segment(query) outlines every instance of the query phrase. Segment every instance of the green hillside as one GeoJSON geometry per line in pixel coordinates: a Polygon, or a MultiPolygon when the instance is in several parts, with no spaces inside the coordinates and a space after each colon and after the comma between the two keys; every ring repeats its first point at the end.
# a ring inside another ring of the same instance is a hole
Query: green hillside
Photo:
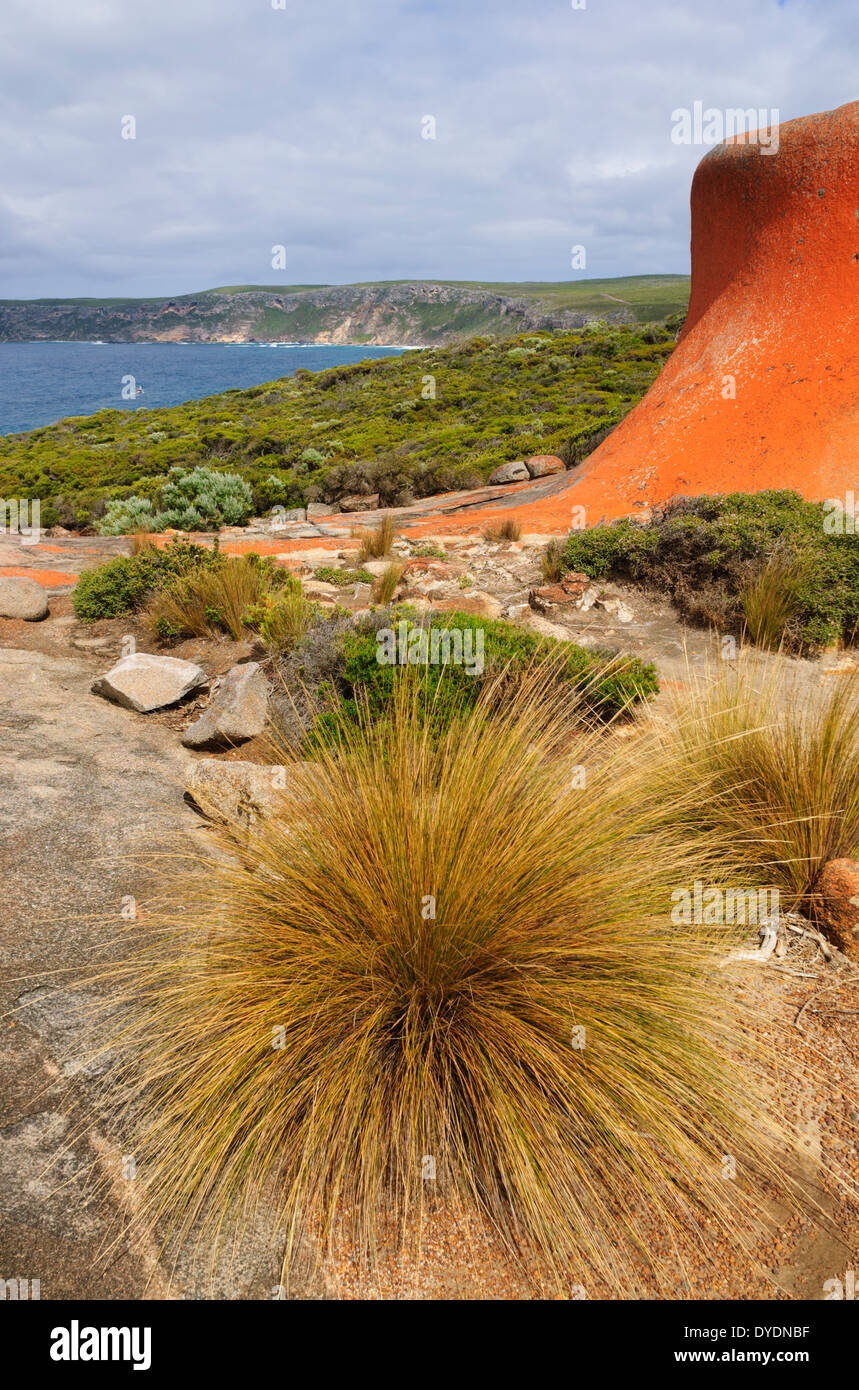
{"type": "Polygon", "coordinates": [[[672,350],[681,315],[665,325],[593,327],[565,333],[524,334],[494,342],[480,335],[460,344],[329,368],[162,409],[106,410],[0,440],[0,495],[41,498],[43,524],[86,525],[101,514],[107,500],[136,493],[155,499],[170,467],[201,465],[241,473],[253,487],[256,509],[338,498],[353,492],[379,492],[384,505],[401,504],[413,497],[480,484],[498,464],[537,453],[555,453],[574,464],[642,397],[672,350]]]}

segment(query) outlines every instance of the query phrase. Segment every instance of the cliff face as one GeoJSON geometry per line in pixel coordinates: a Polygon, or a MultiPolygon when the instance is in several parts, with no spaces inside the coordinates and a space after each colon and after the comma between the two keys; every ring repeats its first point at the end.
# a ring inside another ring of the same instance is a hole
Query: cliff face
{"type": "MultiPolygon", "coordinates": [[[[226,293],[213,291],[170,299],[101,301],[0,301],[0,341],[63,340],[225,342],[272,341],[422,345],[450,343],[479,333],[510,334],[530,329],[568,329],[582,326],[593,314],[554,309],[534,298],[515,298],[483,290],[449,285],[416,282],[378,286],[338,286],[284,292],[253,290],[226,293]]],[[[620,312],[602,317],[624,317],[620,312]]]]}

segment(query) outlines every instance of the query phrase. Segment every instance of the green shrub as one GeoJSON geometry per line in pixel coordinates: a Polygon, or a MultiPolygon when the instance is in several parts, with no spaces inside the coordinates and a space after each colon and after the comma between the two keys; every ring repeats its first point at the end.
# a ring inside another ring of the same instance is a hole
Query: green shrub
{"type": "Polygon", "coordinates": [[[806,501],[798,494],[789,490],[672,499],[645,524],[627,520],[572,533],[565,544],[564,567],[583,571],[594,578],[626,579],[669,594],[685,617],[739,632],[744,624],[742,595],[776,552],[783,555],[793,571],[789,609],[783,614],[785,643],[799,650],[812,650],[837,642],[852,643],[859,623],[859,548],[853,535],[833,533],[824,528],[829,521],[827,504],[806,501]]]}
{"type": "Polygon", "coordinates": [[[156,511],[149,499],[136,496],[110,502],[98,529],[102,535],[126,534],[144,528],[152,532],[162,532],[169,528],[187,531],[215,529],[223,525],[240,525],[253,513],[253,492],[247,482],[237,475],[199,467],[189,471],[174,467],[161,491],[161,509],[156,511]]]}
{"type": "Polygon", "coordinates": [[[373,576],[369,571],[362,569],[342,569],[332,566],[323,566],[314,571],[314,577],[321,581],[341,587],[346,587],[361,583],[373,583],[373,576]]]}
{"type": "Polygon", "coordinates": [[[319,719],[314,735],[324,740],[337,735],[342,719],[353,723],[364,703],[374,718],[388,717],[398,679],[404,670],[414,671],[416,667],[379,661],[379,630],[389,628],[407,652],[411,634],[423,630],[429,651],[433,632],[459,631],[466,659],[480,651],[478,633],[482,633],[482,664],[426,659],[418,665],[423,694],[435,725],[444,729],[451,718],[475,706],[487,684],[507,670],[513,678],[545,660],[556,664],[558,680],[570,683],[578,693],[583,712],[606,720],[659,691],[655,668],[635,658],[619,657],[546,638],[499,620],[490,620],[459,612],[425,615],[416,621],[405,616],[406,609],[393,609],[364,621],[342,638],[342,664],[338,673],[342,706],[319,719]]]}
{"type": "Polygon", "coordinates": [[[162,550],[145,544],[135,556],[118,556],[95,568],[82,572],[72,596],[72,603],[77,618],[89,622],[104,618],[111,618],[140,609],[153,591],[160,586],[177,581],[193,573],[218,567],[223,563],[223,557],[216,551],[188,543],[176,541],[162,550]]]}

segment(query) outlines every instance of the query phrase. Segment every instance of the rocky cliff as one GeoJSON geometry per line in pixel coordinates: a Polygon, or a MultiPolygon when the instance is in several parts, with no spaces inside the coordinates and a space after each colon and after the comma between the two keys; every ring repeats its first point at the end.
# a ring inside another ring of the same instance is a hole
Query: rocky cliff
{"type": "Polygon", "coordinates": [[[487,287],[419,281],[361,285],[275,288],[255,287],[208,291],[169,299],[59,300],[0,300],[0,341],[64,340],[226,342],[271,341],[423,345],[453,342],[482,333],[506,335],[529,330],[577,328],[596,316],[614,320],[656,318],[685,302],[686,280],[679,277],[640,277],[636,300],[624,301],[609,295],[578,295],[582,307],[569,307],[559,289],[574,291],[593,282],[576,282],[564,287],[546,286],[543,299],[540,286],[504,287],[506,293],[487,287]]]}

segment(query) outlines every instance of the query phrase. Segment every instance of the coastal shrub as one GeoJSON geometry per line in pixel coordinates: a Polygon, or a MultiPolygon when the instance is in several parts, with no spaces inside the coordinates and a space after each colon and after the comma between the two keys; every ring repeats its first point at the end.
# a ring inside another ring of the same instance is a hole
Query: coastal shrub
{"type": "Polygon", "coordinates": [[[336,737],[345,722],[355,722],[364,707],[374,718],[386,719],[403,672],[417,672],[418,687],[434,719],[444,728],[457,711],[474,708],[486,687],[505,671],[514,682],[540,663],[552,668],[556,681],[575,690],[581,710],[593,719],[611,719],[659,691],[655,668],[637,659],[597,652],[536,634],[498,619],[490,620],[457,611],[410,616],[406,605],[360,621],[340,637],[342,657],[333,683],[342,703],[316,721],[315,738],[336,737]],[[378,634],[383,629],[393,634],[395,662],[378,660],[384,641],[378,634]],[[414,665],[408,658],[410,642],[418,658],[414,665]],[[434,643],[438,646],[439,660],[431,659],[434,643]]]}
{"type": "Polygon", "coordinates": [[[225,525],[241,525],[252,515],[253,507],[252,491],[247,482],[237,474],[220,472],[204,467],[198,467],[188,471],[178,468],[172,469],[161,493],[163,525],[160,529],[168,527],[185,530],[215,528],[225,525]]]}
{"type": "Polygon", "coordinates": [[[236,641],[244,634],[247,615],[272,593],[276,593],[289,584],[291,578],[269,560],[252,552],[238,557],[224,557],[218,565],[201,567],[182,576],[172,575],[163,579],[148,598],[145,617],[153,632],[161,639],[167,641],[190,636],[202,636],[214,629],[224,630],[236,641]]]}
{"type": "Polygon", "coordinates": [[[243,620],[246,626],[255,629],[271,652],[281,654],[291,651],[301,642],[311,625],[320,620],[318,606],[306,602],[300,582],[291,575],[285,584],[277,591],[269,591],[253,606],[245,610],[243,620]]]}
{"type": "Polygon", "coordinates": [[[180,581],[187,575],[220,566],[223,562],[218,552],[188,543],[176,541],[162,549],[146,543],[141,545],[134,556],[118,556],[80,575],[72,596],[72,603],[76,616],[85,622],[115,617],[138,610],[156,587],[180,581]]]}
{"type": "Polygon", "coordinates": [[[500,710],[489,700],[456,717],[439,740],[430,740],[408,682],[401,683],[384,728],[366,716],[307,768],[284,761],[285,785],[270,813],[250,824],[239,854],[228,830],[212,829],[217,852],[182,843],[165,856],[162,892],[135,927],[133,949],[110,969],[110,1013],[104,1026],[105,1088],[122,1102],[115,1124],[138,1160],[130,1236],[139,1244],[187,1241],[228,1265],[250,1213],[266,1211],[266,1229],[285,1246],[280,1282],[287,1284],[303,1231],[317,1232],[324,1250],[345,1239],[359,1264],[390,1252],[417,1251],[430,1212],[448,1213],[466,1239],[471,1219],[536,1279],[569,1296],[571,1283],[639,1297],[642,1269],[657,1291],[678,1287],[685,1273],[682,1236],[706,1266],[716,1237],[739,1259],[772,1194],[795,1195],[783,1161],[789,1129],[776,1108],[790,1057],[771,1058],[749,1006],[715,966],[736,933],[705,928],[671,929],[669,914],[675,885],[694,881],[707,845],[664,826],[662,789],[652,778],[648,747],[617,742],[608,756],[595,734],[557,756],[576,721],[574,693],[537,685],[500,710]],[[724,1181],[724,1154],[735,1155],[742,1181],[724,1181]],[[582,762],[591,769],[585,784],[573,774],[582,762]]]}
{"type": "Polygon", "coordinates": [[[333,584],[340,587],[347,587],[362,583],[373,583],[374,576],[368,571],[363,569],[343,569],[332,566],[321,566],[313,572],[315,578],[327,583],[333,584]]]}
{"type": "MultiPolygon", "coordinates": [[[[749,585],[777,553],[783,578],[790,572],[789,600],[783,613],[785,644],[798,650],[815,650],[835,642],[852,643],[859,623],[859,549],[848,525],[842,526],[828,503],[809,502],[788,489],[675,499],[655,511],[647,524],[625,520],[572,533],[565,544],[565,566],[599,578],[626,579],[668,594],[687,618],[741,633],[745,620],[741,595],[750,593],[749,585]]],[[[776,580],[771,567],[769,585],[772,591],[776,580]]]]}
{"type": "MultiPolygon", "coordinates": [[[[108,412],[110,418],[85,417],[0,439],[0,496],[37,496],[61,525],[77,528],[97,521],[100,505],[125,497],[149,498],[156,514],[162,507],[157,495],[175,467],[239,474],[251,488],[257,515],[277,504],[297,507],[318,499],[333,503],[351,492],[379,493],[384,506],[400,506],[408,499],[480,485],[496,467],[529,451],[562,455],[570,444],[570,462],[588,452],[595,438],[642,397],[673,348],[673,338],[647,345],[638,327],[626,326],[588,334],[578,329],[551,335],[551,347],[529,354],[528,335],[507,338],[477,351],[459,346],[434,348],[318,373],[300,372],[295,378],[148,411],[108,412]],[[613,341],[615,378],[604,377],[606,358],[597,350],[605,335],[613,341]],[[273,474],[289,481],[285,495],[267,483],[273,474]],[[527,429],[512,455],[510,441],[517,427],[527,429]],[[415,406],[395,418],[391,408],[407,400],[415,406]],[[436,381],[435,397],[423,397],[428,375],[436,381]],[[507,351],[520,346],[526,353],[508,360],[507,351]]],[[[183,501],[174,522],[184,529],[220,524],[187,510],[183,501]]],[[[115,529],[135,529],[118,511],[115,529]]]]}

